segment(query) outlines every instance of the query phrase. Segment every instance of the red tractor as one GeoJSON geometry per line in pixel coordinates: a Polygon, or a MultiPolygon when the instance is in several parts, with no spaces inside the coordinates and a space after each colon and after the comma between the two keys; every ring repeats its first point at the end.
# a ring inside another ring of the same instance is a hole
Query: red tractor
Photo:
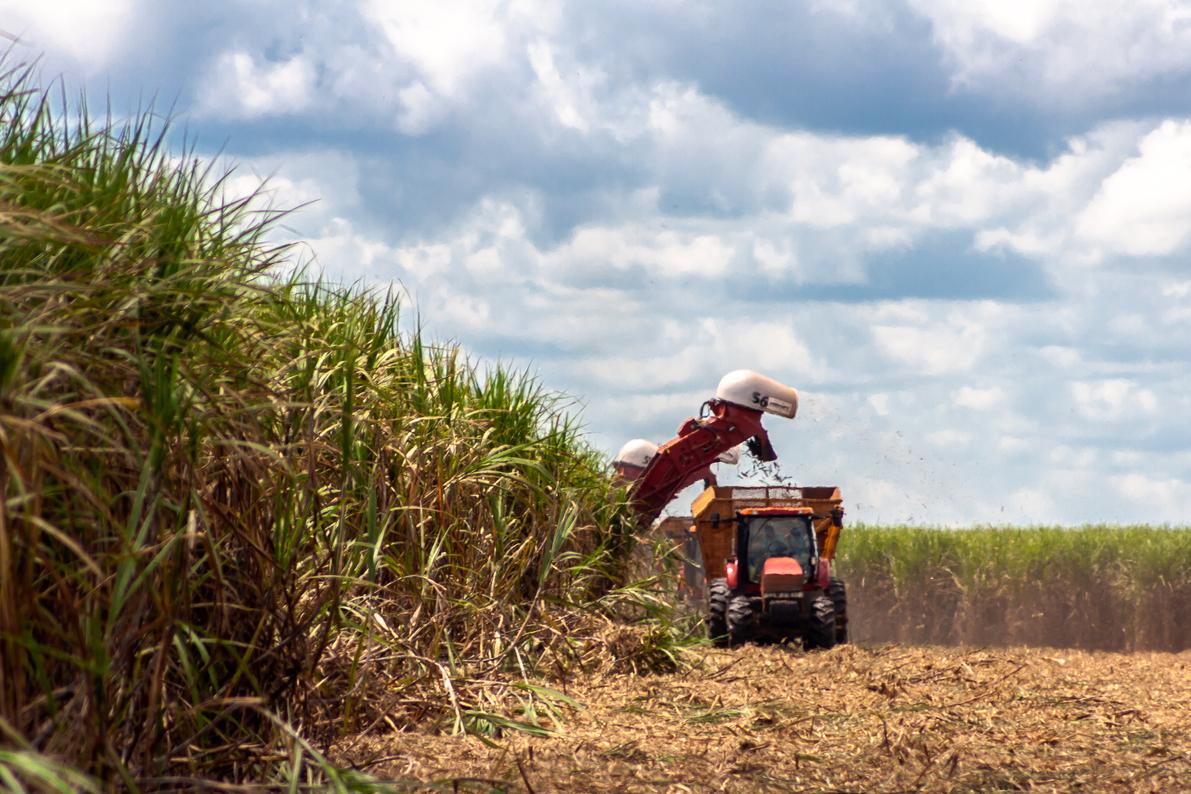
{"type": "Polygon", "coordinates": [[[725,376],[699,419],[687,419],[676,438],[658,447],[640,439],[627,443],[616,459],[617,472],[634,483],[632,494],[643,526],[650,526],[679,491],[701,478],[707,487],[692,505],[693,519],[666,519],[667,526],[684,525],[687,548],[697,544],[702,564],[699,578],[706,586],[708,635],[718,644],[737,644],[749,641],[800,639],[807,649],[829,648],[847,640],[846,594],[843,582],[830,576],[830,565],[842,525],[843,507],[837,487],[718,487],[709,467],[718,460],[732,460],[731,452],[743,442],[760,461],[773,461],[777,456],[760,421],[765,412],[793,419],[798,407],[796,390],[755,373],[741,370],[725,376]]]}
{"type": "Polygon", "coordinates": [[[735,645],[754,640],[778,641],[800,639],[807,650],[832,648],[837,642],[846,641],[846,597],[842,581],[830,578],[830,562],[820,549],[812,506],[791,505],[739,508],[727,522],[733,549],[723,564],[723,577],[712,578],[708,583],[707,628],[715,643],[735,645]]]}

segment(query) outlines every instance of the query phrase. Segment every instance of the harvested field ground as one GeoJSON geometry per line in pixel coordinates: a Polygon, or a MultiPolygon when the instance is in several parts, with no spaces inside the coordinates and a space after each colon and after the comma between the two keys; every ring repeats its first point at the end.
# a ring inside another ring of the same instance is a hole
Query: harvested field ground
{"type": "Polygon", "coordinates": [[[640,677],[610,674],[570,680],[563,689],[584,706],[563,712],[556,736],[540,737],[510,731],[493,747],[474,737],[414,733],[362,736],[340,746],[333,757],[385,778],[441,790],[580,791],[995,791],[1000,790],[1187,791],[1191,780],[1191,652],[1122,654],[1045,649],[972,649],[888,646],[846,646],[810,655],[781,646],[705,652],[701,665],[682,674],[640,677]]]}

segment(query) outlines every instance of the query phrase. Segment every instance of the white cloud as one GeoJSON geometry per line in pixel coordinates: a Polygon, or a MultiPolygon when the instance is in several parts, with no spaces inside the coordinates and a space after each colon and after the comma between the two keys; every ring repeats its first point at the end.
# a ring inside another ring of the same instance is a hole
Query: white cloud
{"type": "Polygon", "coordinates": [[[1039,353],[1046,363],[1054,367],[1062,369],[1070,369],[1082,364],[1082,357],[1079,350],[1071,346],[1053,345],[1047,345],[1040,348],[1039,353]]]}
{"type": "Polygon", "coordinates": [[[1006,157],[989,153],[970,140],[958,137],[950,145],[943,156],[937,159],[925,177],[917,185],[915,191],[918,202],[915,208],[916,219],[936,225],[956,225],[979,224],[999,215],[1022,201],[1028,194],[1023,188],[1022,181],[1030,169],[1006,157]]]}
{"type": "Polygon", "coordinates": [[[424,136],[457,115],[507,93],[506,111],[510,120],[523,116],[523,78],[531,71],[525,42],[541,40],[548,46],[560,16],[550,0],[404,0],[400,3],[372,0],[333,5],[265,0],[240,11],[248,18],[222,38],[211,36],[218,47],[199,86],[200,108],[206,115],[248,119],[305,109],[326,124],[329,114],[354,127],[379,125],[412,136],[424,136]]]}
{"type": "Polygon", "coordinates": [[[734,254],[733,247],[716,235],[673,230],[651,229],[631,225],[620,227],[589,227],[577,229],[569,242],[547,257],[550,266],[581,271],[606,267],[621,269],[641,267],[651,274],[674,278],[686,275],[719,276],[724,275],[734,254]]]}
{"type": "Polygon", "coordinates": [[[860,137],[827,136],[805,133],[770,133],[755,171],[767,185],[783,188],[789,197],[789,214],[793,221],[815,227],[836,227],[874,218],[897,218],[906,214],[905,189],[914,178],[913,165],[927,153],[903,138],[882,136],[860,137]]]}
{"type": "Polygon", "coordinates": [[[440,276],[448,272],[453,260],[451,245],[444,243],[431,243],[427,244],[416,244],[394,250],[393,261],[404,270],[416,274],[421,278],[431,278],[440,276]]]}
{"type": "MultiPolygon", "coordinates": [[[[490,199],[478,203],[471,216],[445,236],[372,249],[355,229],[329,224],[325,238],[339,234],[345,241],[316,238],[315,245],[355,263],[366,262],[379,282],[396,278],[411,288],[421,317],[483,354],[532,365],[547,384],[587,398],[586,420],[609,449],[636,434],[665,441],[682,419],[695,413],[724,371],[743,366],[769,373],[803,389],[804,407],[795,423],[770,423],[785,471],[799,481],[840,483],[855,519],[954,523],[1061,520],[1119,520],[1138,515],[1142,502],[1119,498],[1114,490],[1087,491],[1100,478],[1136,473],[1159,483],[1157,494],[1174,510],[1165,465],[1156,456],[1127,448],[1110,455],[1077,440],[1089,422],[1160,421],[1164,394],[1141,381],[1117,377],[1078,380],[1069,386],[1069,400],[1050,398],[1052,367],[1063,366],[1086,372],[1095,353],[1076,344],[1029,347],[1022,334],[1052,328],[1079,336],[1082,324],[1048,307],[1013,309],[990,302],[886,301],[854,312],[812,302],[798,306],[680,289],[686,280],[708,278],[715,285],[740,276],[738,260],[730,260],[725,273],[683,274],[660,292],[673,300],[649,301],[638,280],[605,288],[582,284],[587,268],[571,257],[586,229],[549,246],[529,240],[533,210],[490,199]],[[978,439],[990,439],[973,463],[962,458],[978,439]],[[518,355],[519,344],[547,345],[542,354],[518,355]],[[1043,398],[1019,391],[1039,376],[1043,398]],[[1014,414],[1012,405],[1031,404],[1029,416],[1014,414]],[[864,384],[840,387],[860,374],[864,384]]],[[[665,280],[664,256],[675,238],[654,237],[643,223],[601,227],[601,235],[632,243],[633,256],[619,261],[648,261],[647,271],[665,280]]],[[[595,268],[614,246],[592,248],[586,263],[595,268]]],[[[1173,513],[1146,514],[1154,520],[1176,520],[1173,513]]],[[[697,234],[682,232],[676,239],[692,240],[697,234]]],[[[602,265],[615,270],[616,256],[602,265]]]]}
{"type": "MultiPolygon", "coordinates": [[[[365,101],[392,82],[397,95],[397,129],[409,135],[423,135],[441,123],[453,109],[463,107],[484,82],[491,83],[493,75],[514,67],[518,60],[517,39],[531,35],[554,16],[539,4],[525,2],[506,4],[493,0],[403,0],[399,4],[382,0],[365,0],[360,9],[365,25],[380,30],[389,49],[378,57],[383,65],[365,85],[355,86],[360,101],[365,101]]],[[[327,67],[336,72],[342,67],[330,60],[327,67]]]]}
{"type": "Polygon", "coordinates": [[[1191,514],[1191,483],[1175,478],[1157,478],[1138,473],[1131,473],[1125,475],[1114,483],[1119,494],[1139,506],[1150,515],[1161,517],[1177,517],[1165,519],[1169,522],[1182,526],[1187,526],[1187,516],[1191,514]]]}
{"type": "Polygon", "coordinates": [[[1097,247],[1097,254],[1124,254],[1134,256],[1166,255],[1183,248],[1191,235],[1191,122],[1166,121],[1141,140],[1138,155],[1128,160],[1101,184],[1100,189],[1076,222],[1076,235],[1082,240],[1097,247]]]}
{"type": "Polygon", "coordinates": [[[794,255],[788,243],[780,243],[765,239],[758,239],[753,242],[752,253],[753,259],[764,273],[775,276],[795,270],[797,266],[794,255]]]}
{"type": "Polygon", "coordinates": [[[639,373],[629,381],[648,384],[653,389],[702,381],[708,382],[733,369],[744,368],[782,374],[788,381],[801,382],[813,372],[826,373],[828,368],[813,355],[792,327],[778,322],[760,322],[743,319],[726,320],[711,317],[701,319],[693,326],[683,323],[665,328],[661,338],[651,339],[650,346],[622,349],[612,355],[594,358],[583,363],[582,367],[607,387],[622,383],[628,374],[639,373]]]}
{"type": "Polygon", "coordinates": [[[1063,523],[1063,513],[1056,501],[1054,492],[1043,488],[1033,487],[1025,487],[1014,490],[1006,497],[1004,506],[1009,507],[1011,512],[1004,520],[1014,523],[1040,525],[1063,523]]]}
{"type": "Polygon", "coordinates": [[[246,119],[275,115],[290,115],[306,110],[313,101],[316,75],[314,67],[308,59],[300,55],[281,62],[259,61],[251,54],[241,51],[224,53],[213,65],[202,93],[200,108],[202,113],[223,118],[246,119]]]}
{"type": "MultiPolygon", "coordinates": [[[[235,159],[223,156],[211,171],[215,174],[231,173],[224,185],[224,197],[228,199],[244,197],[259,192],[268,207],[280,210],[296,210],[305,233],[318,232],[336,218],[343,218],[358,212],[362,201],[359,189],[361,162],[349,153],[327,150],[291,150],[281,154],[235,159]]],[[[278,236],[287,239],[285,230],[279,229],[278,236]]]]}
{"type": "Polygon", "coordinates": [[[1186,73],[1191,66],[1191,6],[1179,0],[1103,0],[1094,4],[1072,0],[909,0],[909,5],[931,21],[935,39],[952,64],[955,84],[968,89],[1002,90],[1044,96],[1059,102],[1085,101],[1126,89],[1129,85],[1161,75],[1186,73]]]}
{"type": "Polygon", "coordinates": [[[965,446],[970,443],[973,437],[970,432],[952,429],[943,429],[929,433],[926,437],[927,441],[935,446],[944,447],[948,447],[965,446]]]}
{"type": "Polygon", "coordinates": [[[983,389],[964,386],[951,393],[952,402],[957,406],[968,408],[978,411],[985,411],[993,407],[1005,404],[1005,391],[999,387],[983,388],[983,389]]]}
{"type": "MultiPolygon", "coordinates": [[[[631,152],[646,181],[628,186],[634,199],[606,199],[623,217],[578,219],[588,233],[575,236],[573,256],[590,259],[607,248],[616,267],[641,266],[672,273],[724,275],[735,261],[752,261],[772,276],[792,276],[801,283],[864,283],[866,258],[876,251],[911,248],[926,232],[942,230],[970,230],[978,251],[1004,249],[1064,266],[1097,264],[1118,253],[1175,252],[1191,237],[1189,178],[1161,180],[1161,173],[1186,171],[1187,125],[1177,121],[1162,123],[1113,122],[1073,138],[1051,160],[1033,163],[998,154],[959,134],[930,145],[894,135],[830,135],[782,129],[748,120],[691,84],[668,79],[622,84],[579,55],[556,4],[531,2],[505,6],[483,1],[391,5],[377,1],[365,5],[362,18],[381,32],[379,47],[331,38],[308,43],[287,60],[267,61],[242,48],[218,56],[203,94],[204,113],[237,118],[350,111],[384,118],[406,135],[429,135],[457,113],[473,112],[492,93],[529,140],[549,157],[571,132],[600,140],[589,144],[592,160],[631,152]],[[693,199],[738,224],[711,222],[705,217],[631,229],[620,220],[642,208],[664,217],[662,203],[674,196],[693,199]]],[[[1063,14],[1047,11],[1015,28],[994,9],[982,24],[1012,40],[1029,38],[1063,14]]]]}
{"type": "Polygon", "coordinates": [[[1053,161],[1047,168],[1025,170],[1021,186],[1000,213],[991,213],[980,222],[974,223],[976,247],[981,250],[1008,249],[1055,266],[1057,272],[1072,279],[1086,278],[1076,273],[1092,266],[1115,266],[1119,256],[1163,256],[1186,251],[1191,238],[1191,192],[1185,186],[1191,175],[1191,123],[1168,121],[1138,133],[1128,146],[1117,140],[1111,150],[1087,150],[1082,139],[1071,140],[1069,153],[1053,161]]]}
{"type": "Polygon", "coordinates": [[[135,0],[55,0],[51,2],[29,2],[25,0],[0,0],[0,31],[20,38],[21,43],[35,52],[48,51],[63,54],[82,66],[85,72],[93,74],[106,67],[120,51],[139,12],[135,0]]]}
{"type": "Polygon", "coordinates": [[[1164,297],[1178,299],[1183,299],[1191,297],[1191,280],[1185,281],[1177,281],[1165,284],[1161,288],[1161,293],[1164,297]]]}
{"type": "Polygon", "coordinates": [[[1033,448],[1031,442],[1026,439],[1011,435],[1007,435],[1000,438],[997,443],[997,448],[1001,451],[1013,455],[1021,454],[1029,451],[1033,448]]]}
{"type": "MultiPolygon", "coordinates": [[[[322,198],[293,219],[330,276],[382,287],[400,282],[412,295],[406,318],[419,315],[433,337],[458,339],[477,355],[532,367],[546,384],[586,398],[587,425],[612,448],[634,434],[663,440],[710,395],[725,370],[751,367],[800,387],[804,404],[797,421],[770,426],[786,472],[803,482],[839,482],[854,518],[956,522],[1170,516],[1097,483],[1133,474],[1132,490],[1176,510],[1179,476],[1191,463],[1164,449],[1178,443],[1188,402],[1186,274],[1180,255],[1188,247],[1187,122],[1175,107],[1150,119],[1096,123],[1066,140],[1032,139],[1034,159],[1012,154],[1013,136],[983,129],[960,111],[966,134],[932,127],[921,135],[828,133],[748,116],[749,99],[733,85],[708,86],[650,54],[650,36],[602,41],[600,26],[574,27],[608,12],[549,2],[373,4],[339,27],[311,24],[314,8],[303,6],[286,35],[265,26],[221,37],[209,70],[224,118],[261,119],[282,114],[302,149],[252,163],[255,172],[272,173],[279,204],[322,198]],[[1046,280],[1031,301],[946,299],[969,266],[991,290],[1046,280]],[[942,287],[914,274],[947,267],[942,287]]],[[[1052,2],[1007,17],[999,8],[951,6],[956,42],[970,36],[961,91],[997,92],[1020,62],[1032,98],[1065,87],[1081,97],[1081,77],[1036,78],[1063,33],[1070,7],[1052,2]]],[[[855,126],[889,131],[887,119],[870,119],[855,126]]],[[[667,41],[673,49],[707,44],[667,41]]],[[[892,31],[905,21],[882,17],[892,31]]]]}
{"type": "Polygon", "coordinates": [[[472,78],[504,59],[508,45],[508,37],[502,20],[501,5],[495,0],[403,0],[399,4],[383,0],[370,0],[363,5],[363,15],[382,31],[397,56],[413,65],[429,88],[448,97],[456,96],[472,78]]]}
{"type": "Polygon", "coordinates": [[[603,81],[603,75],[597,71],[588,69],[577,64],[570,64],[567,70],[568,76],[564,77],[556,64],[554,47],[545,39],[538,39],[528,45],[527,51],[530,63],[539,83],[544,100],[559,124],[582,133],[588,132],[590,128],[588,115],[594,112],[595,101],[591,92],[603,81]]]}
{"type": "Polygon", "coordinates": [[[1117,421],[1128,418],[1153,414],[1157,409],[1157,397],[1150,389],[1142,387],[1127,379],[1112,379],[1096,382],[1078,382],[1071,385],[1071,393],[1080,414],[1093,421],[1117,421]]]}
{"type": "Polygon", "coordinates": [[[415,80],[398,90],[398,99],[400,107],[398,114],[398,126],[401,131],[411,135],[418,135],[427,131],[440,120],[445,110],[445,105],[421,81],[415,80]]]}
{"type": "Polygon", "coordinates": [[[349,273],[361,275],[371,270],[380,262],[391,260],[393,253],[392,248],[382,242],[357,234],[349,220],[336,217],[324,228],[321,235],[310,238],[307,242],[311,249],[317,253],[317,262],[325,268],[330,263],[352,262],[351,269],[345,272],[336,266],[332,274],[338,281],[349,273]]]}
{"type": "Polygon", "coordinates": [[[969,371],[975,366],[985,346],[986,332],[982,323],[975,318],[954,313],[942,320],[924,319],[912,325],[905,322],[873,325],[872,330],[873,339],[879,349],[894,363],[916,374],[930,376],[969,371]]]}
{"type": "MultiPolygon", "coordinates": [[[[1006,249],[1066,266],[1087,267],[1116,254],[1147,255],[1174,253],[1191,237],[1191,122],[1169,120],[1148,124],[1112,122],[1070,139],[1055,157],[1043,163],[1020,161],[988,151],[960,135],[934,146],[890,136],[848,136],[784,132],[741,120],[715,101],[690,88],[658,86],[650,103],[647,133],[660,153],[658,175],[663,185],[704,192],[725,208],[753,209],[760,205],[785,214],[786,232],[848,232],[852,257],[862,258],[870,251],[911,246],[924,230],[971,229],[978,250],[1006,249]]],[[[836,281],[856,280],[846,256],[834,258],[831,268],[817,269],[812,258],[799,256],[799,245],[771,237],[752,245],[755,260],[769,272],[792,271],[821,284],[827,271],[836,273],[836,281]]]]}
{"type": "Polygon", "coordinates": [[[877,415],[883,417],[888,416],[890,412],[889,403],[889,395],[884,393],[875,393],[868,396],[867,401],[877,415]]]}
{"type": "Polygon", "coordinates": [[[865,479],[857,482],[853,482],[848,492],[848,504],[867,515],[871,516],[874,522],[889,521],[896,521],[898,517],[914,512],[909,498],[903,486],[898,483],[882,479],[865,479]]]}

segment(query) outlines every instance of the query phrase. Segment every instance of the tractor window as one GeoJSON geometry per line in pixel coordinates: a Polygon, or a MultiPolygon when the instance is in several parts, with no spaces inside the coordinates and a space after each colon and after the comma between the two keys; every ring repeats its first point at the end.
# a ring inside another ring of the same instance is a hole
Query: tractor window
{"type": "Polygon", "coordinates": [[[807,518],[798,516],[779,516],[775,517],[756,517],[750,522],[747,555],[749,581],[758,582],[765,562],[770,557],[792,557],[800,563],[809,577],[809,564],[814,551],[812,536],[807,518]]]}

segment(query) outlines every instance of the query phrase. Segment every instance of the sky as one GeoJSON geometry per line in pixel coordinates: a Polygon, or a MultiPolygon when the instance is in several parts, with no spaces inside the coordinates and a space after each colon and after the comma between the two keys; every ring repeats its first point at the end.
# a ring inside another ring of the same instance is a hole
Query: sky
{"type": "MultiPolygon", "coordinates": [[[[1184,0],[920,0],[796,2],[469,0],[212,0],[203,3],[141,0],[0,0],[0,32],[19,38],[15,58],[41,58],[42,73],[127,112],[151,103],[168,110],[199,153],[235,164],[232,187],[248,193],[264,180],[275,206],[306,205],[281,230],[332,280],[404,291],[407,310],[436,339],[456,341],[477,358],[528,368],[548,387],[573,396],[594,444],[611,453],[633,436],[667,441],[733,368],[752,368],[800,389],[799,418],[767,420],[784,476],[802,484],[839,484],[852,520],[946,525],[1129,522],[1191,524],[1191,3],[1184,0]]],[[[772,478],[747,466],[721,477],[772,478]]]]}

